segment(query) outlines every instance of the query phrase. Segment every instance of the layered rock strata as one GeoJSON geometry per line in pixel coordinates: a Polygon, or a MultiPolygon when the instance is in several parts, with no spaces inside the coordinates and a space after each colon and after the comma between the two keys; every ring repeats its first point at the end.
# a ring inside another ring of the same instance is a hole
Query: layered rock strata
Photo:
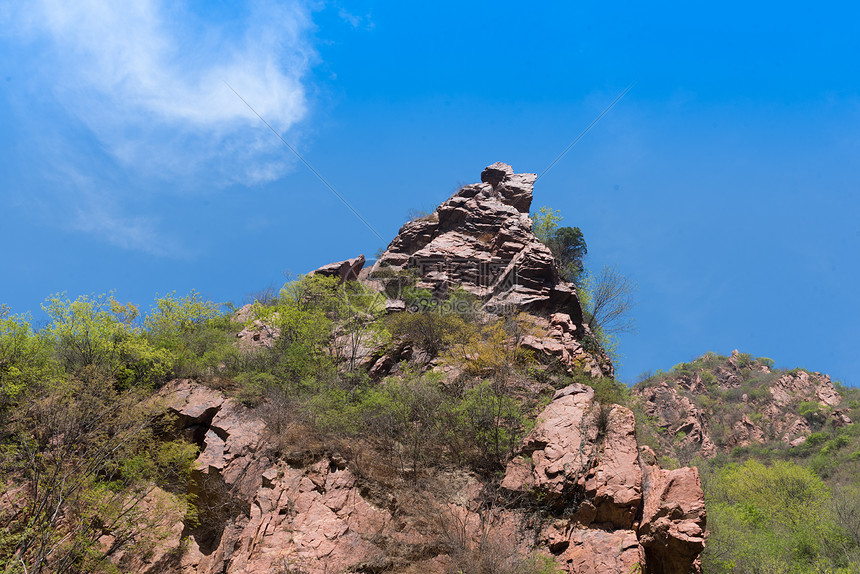
{"type": "Polygon", "coordinates": [[[639,448],[635,436],[635,418],[627,407],[602,405],[594,401],[594,392],[588,387],[575,383],[557,392],[553,400],[538,418],[539,423],[525,439],[520,454],[510,462],[501,486],[518,500],[524,497],[539,500],[550,508],[555,518],[544,535],[544,540],[568,572],[582,573],[635,571],[637,564],[643,571],[661,574],[694,572],[706,538],[704,497],[696,468],[685,468],[669,471],[658,468],[653,451],[645,447],[639,448]],[[615,548],[614,554],[602,549],[615,548]]]}
{"type": "Polygon", "coordinates": [[[515,174],[508,164],[496,163],[483,170],[480,183],[466,185],[429,215],[406,223],[366,276],[371,284],[385,290],[389,297],[388,308],[393,311],[405,309],[406,304],[398,299],[398,288],[413,278],[417,280],[416,287],[429,291],[442,299],[451,289],[462,288],[483,302],[482,309],[494,313],[513,313],[523,311],[533,314],[543,335],[526,337],[523,347],[559,360],[569,371],[579,367],[594,376],[613,375],[613,367],[607,355],[595,344],[587,352],[582,342],[592,336],[589,327],[585,324],[575,285],[562,279],[552,253],[533,233],[529,211],[536,174],[515,174]]]}
{"type": "Polygon", "coordinates": [[[561,280],[551,252],[533,233],[529,213],[536,174],[515,174],[511,166],[499,162],[485,168],[481,175],[481,183],[466,185],[429,215],[405,224],[371,270],[371,278],[384,279],[398,272],[411,271],[418,276],[418,286],[440,295],[455,287],[461,287],[486,302],[487,310],[501,309],[506,306],[564,312],[570,315],[576,325],[582,323],[582,313],[574,285],[561,280]]]}

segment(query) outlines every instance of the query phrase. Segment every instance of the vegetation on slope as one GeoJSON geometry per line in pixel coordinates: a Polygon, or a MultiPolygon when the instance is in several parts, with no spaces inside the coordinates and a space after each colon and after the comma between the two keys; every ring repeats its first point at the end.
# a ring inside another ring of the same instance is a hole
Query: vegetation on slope
{"type": "Polygon", "coordinates": [[[700,471],[707,502],[710,537],[702,559],[705,573],[847,573],[860,571],[860,429],[854,422],[860,415],[860,390],[834,384],[842,398],[837,407],[800,395],[775,401],[773,391],[794,380],[811,380],[827,388],[830,380],[802,369],[774,369],[772,360],[739,353],[727,358],[710,353],[691,362],[679,364],[670,371],[648,376],[634,388],[639,438],[649,443],[663,455],[663,461],[696,465],[700,471]],[[690,428],[688,412],[673,421],[673,410],[682,401],[688,401],[715,448],[705,457],[700,442],[691,444],[682,428],[690,428]],[[786,441],[786,421],[802,418],[801,428],[808,428],[805,440],[786,441]],[[666,403],[642,404],[645,397],[667,396],[666,403]],[[656,396],[648,391],[663,388],[656,396]]]}
{"type": "MultiPolygon", "coordinates": [[[[147,314],[110,296],[52,297],[44,304],[51,321],[37,332],[27,317],[11,315],[4,309],[0,318],[0,480],[5,485],[0,507],[0,564],[5,572],[120,572],[132,558],[152,552],[171,526],[166,517],[182,514],[189,528],[196,524],[191,468],[198,447],[177,436],[159,401],[158,388],[173,378],[193,378],[237,396],[266,417],[276,450],[302,436],[305,443],[341,452],[359,477],[385,488],[415,488],[446,468],[464,467],[494,481],[556,388],[572,382],[554,364],[544,363],[519,344],[535,327],[527,315],[494,316],[483,313],[469,296],[458,289],[439,308],[384,314],[381,297],[359,284],[313,275],[286,285],[279,295],[242,309],[243,321],[196,294],[160,297],[147,314]],[[272,344],[241,348],[236,335],[245,328],[276,331],[272,344]],[[367,369],[382,356],[389,357],[387,372],[371,377],[367,369]]],[[[603,400],[622,400],[623,386],[610,379],[592,382],[603,400]]],[[[515,561],[518,571],[552,572],[545,560],[529,557],[515,561]]],[[[461,552],[464,562],[476,559],[473,550],[461,552]]]]}

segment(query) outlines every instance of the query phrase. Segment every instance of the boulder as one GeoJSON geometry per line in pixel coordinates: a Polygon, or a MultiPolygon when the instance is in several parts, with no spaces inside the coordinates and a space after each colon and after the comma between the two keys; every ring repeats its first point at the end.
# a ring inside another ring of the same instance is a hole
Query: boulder
{"type": "Polygon", "coordinates": [[[341,282],[358,280],[363,267],[365,263],[365,256],[362,254],[355,258],[329,264],[310,272],[308,275],[317,275],[329,277],[338,277],[341,282]]]}

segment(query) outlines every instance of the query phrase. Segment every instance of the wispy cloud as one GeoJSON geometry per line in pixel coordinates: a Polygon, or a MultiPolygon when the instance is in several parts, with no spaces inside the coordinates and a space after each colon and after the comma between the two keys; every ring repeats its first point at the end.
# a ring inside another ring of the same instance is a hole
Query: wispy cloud
{"type": "MultiPolygon", "coordinates": [[[[187,193],[236,183],[251,184],[275,180],[288,170],[292,162],[272,135],[259,128],[259,121],[224,84],[229,81],[279,132],[295,134],[296,125],[309,113],[304,80],[316,54],[308,37],[312,25],[307,8],[299,2],[259,2],[231,13],[194,13],[189,7],[156,0],[130,2],[43,0],[25,4],[0,3],[0,42],[7,43],[21,56],[19,64],[28,77],[27,89],[64,111],[69,121],[84,128],[109,166],[139,179],[169,182],[164,188],[187,193]]],[[[77,229],[110,235],[114,242],[134,249],[146,244],[146,234],[155,233],[151,218],[125,214],[124,187],[100,179],[98,162],[67,167],[68,157],[42,158],[45,165],[82,174],[65,184],[79,194],[77,229]],[[94,210],[94,205],[111,206],[94,210]]],[[[47,130],[45,137],[60,137],[56,128],[47,130]]]]}
{"type": "Polygon", "coordinates": [[[372,30],[375,26],[370,11],[364,16],[360,16],[348,10],[344,6],[339,6],[338,15],[340,19],[346,22],[355,29],[362,28],[366,30],[372,30]]]}

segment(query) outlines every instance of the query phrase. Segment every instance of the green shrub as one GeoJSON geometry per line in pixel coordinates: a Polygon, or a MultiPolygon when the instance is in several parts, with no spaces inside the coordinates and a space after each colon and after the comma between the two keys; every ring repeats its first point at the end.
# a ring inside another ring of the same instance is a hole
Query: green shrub
{"type": "Polygon", "coordinates": [[[770,369],[773,369],[774,365],[775,364],[773,359],[766,357],[759,357],[755,359],[758,363],[759,363],[765,366],[770,369]]]}
{"type": "Polygon", "coordinates": [[[80,369],[79,376],[56,380],[32,390],[27,405],[18,412],[12,439],[5,444],[0,462],[0,476],[34,486],[17,491],[15,504],[19,512],[5,513],[0,543],[0,563],[8,566],[6,571],[53,572],[114,572],[116,567],[109,560],[110,553],[132,551],[144,554],[158,546],[182,517],[194,514],[188,497],[184,495],[197,453],[196,445],[163,438],[173,430],[171,419],[164,417],[158,403],[147,398],[140,388],[119,391],[95,364],[80,369]],[[103,544],[103,535],[110,533],[115,547],[103,544]],[[163,497],[153,491],[153,485],[163,489],[163,497]]]}
{"type": "Polygon", "coordinates": [[[32,330],[28,317],[10,315],[6,309],[0,306],[0,412],[33,385],[49,377],[53,369],[48,349],[44,339],[40,337],[32,330]]]}
{"type": "Polygon", "coordinates": [[[453,408],[453,415],[456,421],[456,428],[476,449],[476,461],[479,466],[493,469],[498,468],[516,449],[523,437],[535,423],[526,417],[527,411],[522,402],[506,394],[498,386],[488,381],[484,381],[467,390],[453,408]]]}
{"type": "Polygon", "coordinates": [[[820,477],[808,469],[792,463],[779,461],[767,466],[752,459],[742,464],[731,464],[716,471],[715,475],[704,482],[708,501],[708,525],[711,535],[702,558],[705,569],[710,572],[780,572],[793,573],[835,570],[817,570],[814,564],[822,564],[830,568],[838,565],[839,556],[834,552],[842,537],[830,514],[831,493],[820,477]]]}
{"type": "Polygon", "coordinates": [[[627,405],[629,401],[629,390],[626,385],[612,378],[606,377],[600,377],[595,379],[590,378],[586,381],[582,381],[594,390],[594,400],[604,405],[610,405],[614,404],[627,405]]]}
{"type": "Polygon", "coordinates": [[[810,434],[807,438],[804,444],[807,444],[811,446],[816,446],[823,443],[829,439],[831,435],[827,432],[821,431],[810,434]]]}
{"type": "Polygon", "coordinates": [[[850,443],[850,439],[845,436],[838,436],[833,439],[827,442],[821,450],[821,454],[827,456],[846,446],[850,443]]]}
{"type": "Polygon", "coordinates": [[[739,353],[737,356],[737,363],[739,367],[747,367],[751,365],[754,359],[752,355],[747,353],[739,353]]]}
{"type": "Polygon", "coordinates": [[[121,304],[111,296],[103,295],[96,297],[82,296],[73,302],[62,295],[54,295],[42,306],[52,320],[43,332],[62,368],[69,374],[77,374],[87,368],[96,370],[115,379],[120,386],[125,387],[135,384],[151,385],[163,381],[168,374],[175,358],[170,350],[152,346],[134,322],[138,315],[138,309],[130,304],[121,304]]]}
{"type": "Polygon", "coordinates": [[[826,415],[825,408],[820,403],[813,401],[802,401],[798,407],[798,414],[807,419],[808,422],[815,427],[820,427],[826,420],[826,415]]]}
{"type": "Polygon", "coordinates": [[[453,341],[461,341],[468,336],[469,327],[460,315],[434,312],[404,312],[393,314],[386,319],[386,326],[394,339],[408,341],[412,343],[415,347],[424,351],[431,358],[435,357],[453,341]]]}

